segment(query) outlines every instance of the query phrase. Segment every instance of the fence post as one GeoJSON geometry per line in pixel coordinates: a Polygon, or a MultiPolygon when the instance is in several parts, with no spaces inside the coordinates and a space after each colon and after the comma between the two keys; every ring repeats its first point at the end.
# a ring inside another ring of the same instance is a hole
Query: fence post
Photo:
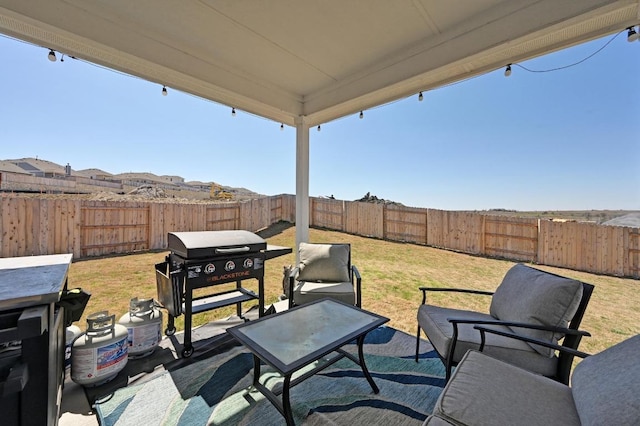
{"type": "Polygon", "coordinates": [[[481,255],[484,256],[486,255],[486,217],[485,215],[481,215],[481,224],[480,241],[480,245],[479,250],[481,255]]]}

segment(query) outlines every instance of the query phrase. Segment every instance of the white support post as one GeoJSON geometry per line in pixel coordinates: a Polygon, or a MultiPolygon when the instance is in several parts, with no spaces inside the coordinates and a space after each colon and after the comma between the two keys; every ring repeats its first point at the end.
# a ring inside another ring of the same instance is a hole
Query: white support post
{"type": "Polygon", "coordinates": [[[296,221],[296,245],[294,249],[296,256],[296,266],[299,262],[299,255],[298,249],[300,242],[309,242],[309,126],[304,116],[299,116],[296,121],[296,221]]]}

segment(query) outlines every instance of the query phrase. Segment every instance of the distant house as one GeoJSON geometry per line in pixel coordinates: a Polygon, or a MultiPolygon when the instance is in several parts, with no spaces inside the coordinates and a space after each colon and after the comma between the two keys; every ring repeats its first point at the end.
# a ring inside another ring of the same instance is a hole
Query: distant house
{"type": "Polygon", "coordinates": [[[44,171],[40,173],[42,174],[35,174],[35,176],[49,178],[65,178],[69,176],[65,173],[61,173],[57,171],[53,170],[48,170],[50,171],[44,171]]]}
{"type": "Polygon", "coordinates": [[[1,163],[11,163],[18,168],[15,170],[4,170],[7,171],[11,171],[19,173],[26,173],[35,177],[50,178],[63,178],[70,176],[71,168],[69,164],[65,167],[63,167],[50,161],[40,160],[36,158],[25,158],[21,159],[7,160],[1,163]]]}
{"type": "Polygon", "coordinates": [[[30,175],[31,174],[20,167],[12,161],[5,160],[1,160],[3,161],[0,161],[0,172],[7,172],[30,175]]]}
{"type": "Polygon", "coordinates": [[[184,178],[183,178],[179,176],[173,176],[161,175],[163,176],[158,176],[162,179],[168,181],[166,182],[175,183],[184,183],[184,178]]]}
{"type": "Polygon", "coordinates": [[[81,170],[76,171],[75,174],[80,175],[84,177],[92,180],[109,181],[115,181],[119,182],[119,180],[115,179],[112,174],[96,168],[87,169],[81,170]]]}
{"type": "Polygon", "coordinates": [[[96,180],[112,180],[112,176],[109,174],[94,174],[96,175],[91,175],[90,178],[96,180]]]}

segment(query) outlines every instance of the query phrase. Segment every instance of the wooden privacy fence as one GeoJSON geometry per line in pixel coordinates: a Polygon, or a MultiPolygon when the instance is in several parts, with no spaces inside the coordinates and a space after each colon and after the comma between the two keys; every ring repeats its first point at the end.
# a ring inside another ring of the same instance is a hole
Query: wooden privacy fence
{"type": "MultiPolygon", "coordinates": [[[[420,244],[472,254],[561,267],[608,275],[640,278],[640,229],[575,222],[558,222],[528,218],[497,216],[475,213],[345,201],[321,198],[310,198],[310,226],[381,239],[420,244]]],[[[145,202],[125,202],[1,197],[0,257],[63,253],[72,253],[77,258],[167,248],[167,232],[239,229],[256,231],[279,221],[295,222],[295,195],[279,195],[249,201],[212,204],[184,204],[145,202]]]]}
{"type": "Polygon", "coordinates": [[[310,204],[310,224],[314,226],[382,239],[420,244],[472,254],[561,267],[601,274],[640,278],[640,229],[578,222],[559,222],[529,218],[510,217],[469,212],[451,211],[400,206],[389,204],[376,204],[320,198],[312,198],[310,204]]]}
{"type": "Polygon", "coordinates": [[[283,205],[283,195],[235,203],[203,204],[184,204],[145,202],[96,201],[65,199],[42,199],[3,196],[0,211],[2,219],[0,223],[0,257],[7,257],[65,253],[73,253],[75,259],[95,256],[167,248],[167,232],[244,229],[255,231],[266,227],[282,219],[283,205]]]}

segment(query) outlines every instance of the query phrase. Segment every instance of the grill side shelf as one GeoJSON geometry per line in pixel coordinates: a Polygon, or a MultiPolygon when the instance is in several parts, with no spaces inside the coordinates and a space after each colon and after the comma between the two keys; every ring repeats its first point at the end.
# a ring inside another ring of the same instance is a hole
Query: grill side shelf
{"type": "Polygon", "coordinates": [[[157,263],[155,266],[158,301],[162,307],[166,308],[170,315],[174,316],[178,316],[182,314],[181,306],[182,308],[183,289],[181,283],[182,283],[184,274],[179,271],[169,271],[168,262],[157,263]]]}

